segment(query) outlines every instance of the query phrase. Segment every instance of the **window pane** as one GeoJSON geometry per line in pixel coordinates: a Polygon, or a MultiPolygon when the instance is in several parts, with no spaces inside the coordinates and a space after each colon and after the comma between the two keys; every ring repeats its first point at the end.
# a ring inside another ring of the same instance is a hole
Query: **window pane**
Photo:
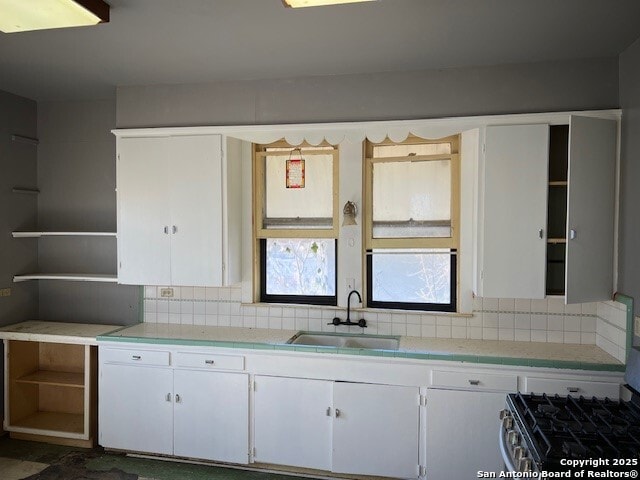
{"type": "Polygon", "coordinates": [[[406,161],[373,163],[373,238],[412,237],[451,237],[451,160],[437,160],[435,161],[406,161]]]}
{"type": "MultiPolygon", "coordinates": [[[[290,156],[289,151],[282,155],[270,155],[265,158],[266,206],[264,222],[264,228],[331,228],[333,223],[333,155],[306,154],[303,150],[304,168],[304,188],[287,188],[286,164],[290,156]]],[[[300,155],[295,155],[291,158],[298,159],[300,155]]]]}
{"type": "Polygon", "coordinates": [[[394,253],[387,251],[373,251],[371,262],[371,270],[372,301],[379,302],[425,303],[447,304],[451,303],[451,253],[447,250],[415,251],[403,251],[403,253],[394,253]]]}
{"type": "Polygon", "coordinates": [[[271,295],[313,295],[334,296],[336,291],[335,287],[336,269],[335,271],[336,258],[335,239],[266,239],[266,294],[271,295]]]}

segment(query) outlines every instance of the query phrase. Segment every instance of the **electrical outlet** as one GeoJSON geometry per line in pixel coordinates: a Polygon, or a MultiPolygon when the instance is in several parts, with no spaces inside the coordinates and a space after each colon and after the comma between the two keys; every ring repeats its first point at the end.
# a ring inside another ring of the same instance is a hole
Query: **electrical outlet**
{"type": "Polygon", "coordinates": [[[0,289],[0,297],[6,297],[11,296],[11,288],[3,288],[5,289],[0,289]]]}
{"type": "Polygon", "coordinates": [[[353,278],[347,278],[346,281],[346,288],[349,292],[355,289],[355,279],[353,278]]]}
{"type": "Polygon", "coordinates": [[[170,298],[174,296],[174,289],[172,288],[162,288],[161,291],[161,297],[170,298]]]}

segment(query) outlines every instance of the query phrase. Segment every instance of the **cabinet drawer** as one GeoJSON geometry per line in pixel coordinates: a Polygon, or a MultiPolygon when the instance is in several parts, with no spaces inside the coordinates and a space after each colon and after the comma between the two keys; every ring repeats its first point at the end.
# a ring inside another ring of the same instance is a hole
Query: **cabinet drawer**
{"type": "Polygon", "coordinates": [[[120,363],[140,365],[170,366],[170,353],[166,351],[136,350],[137,349],[111,349],[108,348],[98,351],[102,361],[106,363],[120,363]]]}
{"type": "Polygon", "coordinates": [[[244,356],[197,353],[188,353],[178,352],[175,357],[175,363],[178,367],[201,368],[206,368],[232,370],[244,370],[244,356]]]}
{"type": "Polygon", "coordinates": [[[458,372],[438,370],[432,371],[432,387],[444,387],[469,390],[499,390],[509,392],[517,392],[518,388],[518,375],[504,375],[467,372],[458,372]]]}
{"type": "Polygon", "coordinates": [[[534,393],[539,394],[543,393],[550,394],[558,394],[562,396],[569,395],[591,397],[595,396],[601,398],[608,397],[612,399],[618,399],[620,392],[620,384],[611,382],[594,382],[582,380],[577,381],[570,379],[547,379],[543,378],[527,377],[525,389],[527,393],[534,393]]]}

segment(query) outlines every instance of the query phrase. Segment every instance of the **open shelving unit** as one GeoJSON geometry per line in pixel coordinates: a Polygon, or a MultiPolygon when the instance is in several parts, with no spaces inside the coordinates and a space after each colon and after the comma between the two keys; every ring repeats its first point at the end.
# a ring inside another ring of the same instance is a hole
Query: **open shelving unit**
{"type": "Polygon", "coordinates": [[[88,345],[16,340],[5,340],[6,360],[7,401],[5,407],[5,425],[14,438],[32,439],[57,438],[57,443],[88,447],[93,445],[95,432],[95,381],[96,359],[95,348],[88,345]]]}
{"type": "Polygon", "coordinates": [[[16,275],[12,278],[14,283],[33,280],[52,280],[75,281],[94,282],[117,283],[117,276],[110,274],[86,274],[64,273],[34,273],[32,274],[16,275]]]}
{"type": "Polygon", "coordinates": [[[43,231],[39,232],[33,231],[15,231],[11,234],[15,238],[35,238],[53,236],[90,236],[113,237],[117,236],[116,232],[68,232],[70,231],[63,232],[43,231]]]}
{"type": "Polygon", "coordinates": [[[569,125],[550,125],[548,188],[547,243],[546,295],[565,295],[566,255],[566,248],[568,173],[568,145],[569,125]]]}
{"type": "MultiPolygon", "coordinates": [[[[14,283],[19,282],[35,280],[51,280],[70,281],[93,282],[117,283],[117,275],[113,274],[73,273],[37,273],[33,273],[16,275],[12,278],[14,283]]],[[[117,238],[117,232],[73,231],[14,231],[12,234],[13,238],[31,238],[54,237],[108,237],[117,238]]]]}

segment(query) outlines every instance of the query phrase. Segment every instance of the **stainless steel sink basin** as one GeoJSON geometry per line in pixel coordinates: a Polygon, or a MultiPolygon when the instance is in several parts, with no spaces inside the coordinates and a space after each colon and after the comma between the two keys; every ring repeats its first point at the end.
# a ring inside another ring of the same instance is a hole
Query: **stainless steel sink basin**
{"type": "Polygon", "coordinates": [[[352,334],[316,333],[299,332],[286,342],[290,344],[344,348],[369,349],[396,350],[399,348],[399,338],[395,337],[371,336],[352,334]]]}

